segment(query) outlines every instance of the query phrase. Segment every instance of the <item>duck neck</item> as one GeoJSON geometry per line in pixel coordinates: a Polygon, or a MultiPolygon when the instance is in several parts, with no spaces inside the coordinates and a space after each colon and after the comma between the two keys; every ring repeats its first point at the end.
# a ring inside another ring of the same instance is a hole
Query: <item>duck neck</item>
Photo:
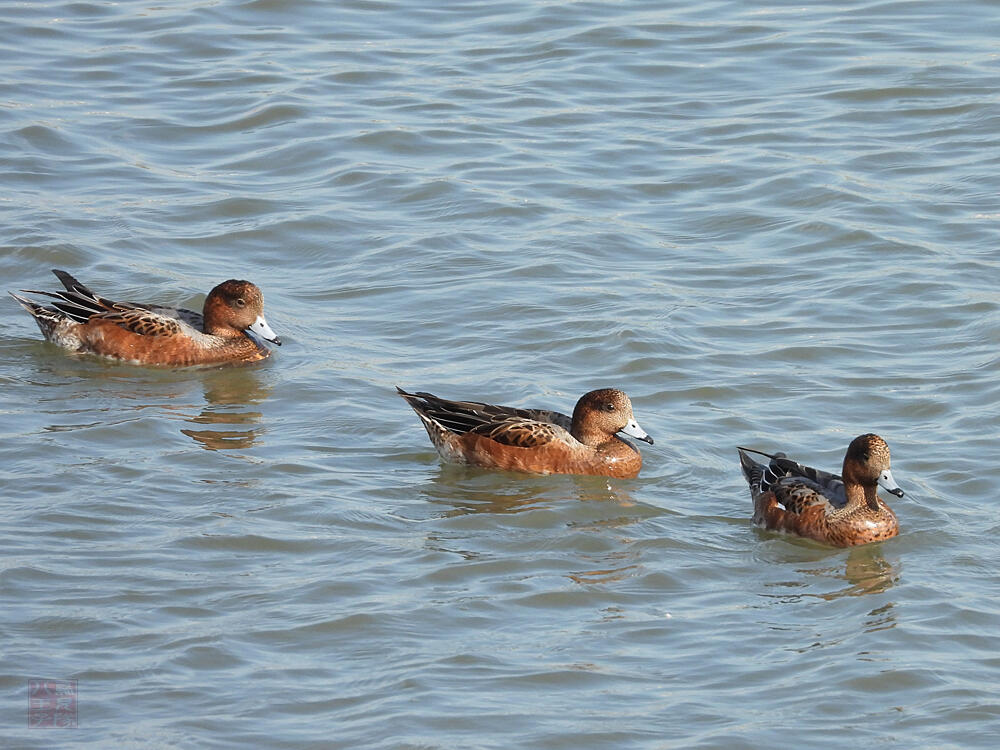
{"type": "Polygon", "coordinates": [[[235,340],[243,338],[248,338],[245,333],[229,326],[217,325],[211,326],[206,324],[204,333],[215,337],[235,340]]]}
{"type": "Polygon", "coordinates": [[[203,321],[203,332],[211,336],[228,339],[235,339],[243,335],[241,331],[228,322],[229,316],[224,302],[215,295],[213,290],[205,300],[202,311],[203,321]]]}
{"type": "Polygon", "coordinates": [[[589,429],[583,424],[579,422],[574,422],[571,433],[576,440],[585,445],[595,447],[606,441],[607,437],[602,432],[589,429]]]}
{"type": "Polygon", "coordinates": [[[219,321],[218,316],[214,314],[214,309],[210,309],[210,305],[206,304],[203,313],[203,323],[204,333],[220,338],[235,339],[245,335],[245,334],[232,326],[219,321]]]}
{"type": "Polygon", "coordinates": [[[858,508],[866,506],[873,511],[878,511],[879,507],[876,484],[868,485],[864,485],[853,483],[849,484],[845,482],[845,493],[847,501],[847,506],[851,508],[858,508]]]}

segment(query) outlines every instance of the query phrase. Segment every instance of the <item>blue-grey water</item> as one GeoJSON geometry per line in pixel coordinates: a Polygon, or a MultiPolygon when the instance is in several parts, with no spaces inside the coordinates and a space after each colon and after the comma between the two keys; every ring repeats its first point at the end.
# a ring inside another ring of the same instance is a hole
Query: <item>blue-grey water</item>
{"type": "Polygon", "coordinates": [[[248,277],[264,289],[268,321],[286,344],[260,367],[164,371],[71,356],[48,344],[13,299],[0,304],[0,744],[5,748],[845,748],[991,748],[1000,734],[1000,605],[997,423],[1000,416],[1000,9],[988,0],[796,2],[458,2],[259,0],[87,2],[36,0],[0,5],[0,269],[4,289],[52,289],[60,267],[108,297],[197,307],[219,280],[248,277]],[[583,391],[613,385],[630,393],[639,423],[655,437],[638,480],[521,476],[442,465],[394,385],[453,397],[568,410],[583,391]],[[837,471],[850,438],[878,431],[892,447],[900,537],[861,549],[836,550],[755,530],[735,446],[784,451],[809,464],[837,471]],[[76,728],[35,727],[28,686],[36,679],[77,681],[76,728]]]}

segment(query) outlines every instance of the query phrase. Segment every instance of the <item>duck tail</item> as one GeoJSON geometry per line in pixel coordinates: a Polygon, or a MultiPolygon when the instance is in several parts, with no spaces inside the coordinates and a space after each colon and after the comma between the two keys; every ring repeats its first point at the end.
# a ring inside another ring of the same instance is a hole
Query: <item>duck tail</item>
{"type": "Polygon", "coordinates": [[[58,278],[68,292],[78,295],[82,295],[96,300],[99,296],[95,294],[88,288],[67,272],[59,269],[52,269],[52,273],[58,278]]]}
{"type": "Polygon", "coordinates": [[[28,307],[24,298],[11,294],[38,319],[38,310],[46,311],[50,314],[56,313],[76,323],[85,323],[92,315],[123,309],[123,306],[95,294],[67,272],[57,269],[52,271],[65,287],[65,291],[51,292],[24,288],[23,292],[42,295],[56,300],[47,307],[28,301],[34,307],[28,307]]]}
{"type": "Polygon", "coordinates": [[[441,420],[447,421],[447,413],[437,408],[443,403],[448,404],[429,393],[422,392],[410,393],[396,386],[397,392],[413,409],[420,419],[432,443],[444,460],[463,464],[464,460],[461,450],[457,445],[457,435],[464,431],[451,431],[441,420]]]}
{"type": "Polygon", "coordinates": [[[51,340],[59,328],[73,321],[58,310],[46,307],[32,300],[12,292],[8,292],[33,318],[45,338],[51,340]]]}
{"type": "Polygon", "coordinates": [[[750,486],[752,494],[757,495],[761,490],[764,479],[764,474],[766,466],[756,461],[747,454],[754,453],[772,458],[771,456],[752,449],[737,447],[743,474],[750,486]]]}

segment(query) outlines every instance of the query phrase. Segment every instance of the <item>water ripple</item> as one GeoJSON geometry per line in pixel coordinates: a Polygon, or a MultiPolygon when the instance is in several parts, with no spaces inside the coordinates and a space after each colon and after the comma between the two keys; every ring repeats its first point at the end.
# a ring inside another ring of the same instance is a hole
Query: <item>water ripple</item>
{"type": "Polygon", "coordinates": [[[50,746],[54,730],[25,729],[27,679],[79,680],[78,746],[341,747],[754,747],[788,744],[835,748],[847,742],[992,748],[995,731],[995,542],[998,298],[995,17],[975,0],[950,4],[857,0],[838,7],[733,3],[493,4],[472,0],[431,7],[386,0],[298,0],[142,5],[46,0],[0,10],[6,76],[0,83],[6,288],[52,288],[48,268],[65,268],[108,297],[194,306],[223,278],[251,278],[264,288],[269,322],[287,343],[261,368],[159,373],[68,355],[41,341],[30,319],[9,300],[0,345],[0,467],[4,475],[5,694],[11,746],[50,746]],[[417,418],[394,393],[393,385],[566,412],[586,389],[613,384],[630,392],[640,424],[657,438],[636,481],[521,476],[440,465],[417,418]],[[905,497],[895,503],[902,535],[872,548],[837,550],[754,530],[734,446],[751,444],[837,471],[850,437],[873,429],[887,436],[905,497]]]}

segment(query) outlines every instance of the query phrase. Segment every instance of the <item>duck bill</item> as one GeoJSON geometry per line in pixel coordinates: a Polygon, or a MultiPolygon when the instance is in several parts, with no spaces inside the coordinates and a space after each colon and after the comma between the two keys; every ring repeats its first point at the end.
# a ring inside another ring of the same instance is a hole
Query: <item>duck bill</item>
{"type": "Polygon", "coordinates": [[[269,326],[264,317],[261,315],[246,329],[265,340],[274,344],[280,347],[282,342],[269,326]]]}
{"type": "Polygon", "coordinates": [[[897,485],[892,475],[891,471],[888,469],[882,472],[878,480],[878,484],[887,491],[898,497],[903,497],[905,492],[897,485]]]}
{"type": "Polygon", "coordinates": [[[646,442],[651,445],[654,443],[653,438],[648,435],[638,424],[635,419],[632,419],[619,431],[624,434],[646,442]]]}

